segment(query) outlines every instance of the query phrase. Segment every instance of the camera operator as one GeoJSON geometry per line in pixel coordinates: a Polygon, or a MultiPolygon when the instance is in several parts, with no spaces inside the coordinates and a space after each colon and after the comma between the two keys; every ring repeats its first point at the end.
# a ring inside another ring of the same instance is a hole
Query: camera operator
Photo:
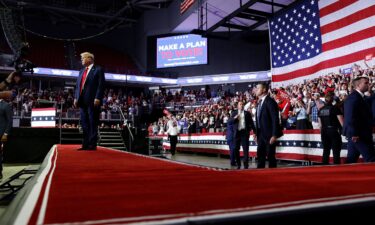
{"type": "Polygon", "coordinates": [[[18,84],[21,78],[21,73],[16,71],[14,71],[10,74],[9,74],[7,78],[0,83],[0,91],[2,91],[9,90],[11,85],[16,84],[18,84]]]}
{"type": "Polygon", "coordinates": [[[0,99],[8,99],[12,96],[13,92],[12,91],[8,91],[10,90],[12,85],[15,84],[16,84],[20,81],[21,77],[19,72],[18,72],[15,71],[10,74],[9,74],[7,78],[1,82],[0,83],[0,99]]]}
{"type": "Polygon", "coordinates": [[[12,126],[12,110],[11,105],[7,102],[4,100],[10,100],[10,96],[8,97],[0,98],[0,179],[4,178],[3,177],[2,171],[3,169],[2,165],[3,155],[3,148],[4,144],[8,141],[8,135],[12,126]]]}

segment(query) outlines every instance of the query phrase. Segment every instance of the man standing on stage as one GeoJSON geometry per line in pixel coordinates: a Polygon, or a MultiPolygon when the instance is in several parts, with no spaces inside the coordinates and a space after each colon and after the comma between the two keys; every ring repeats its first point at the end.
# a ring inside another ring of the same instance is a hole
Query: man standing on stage
{"type": "Polygon", "coordinates": [[[269,164],[269,168],[273,168],[277,167],[276,155],[276,144],[277,138],[282,137],[282,132],[280,124],[279,115],[279,109],[276,101],[267,94],[269,89],[268,85],[264,83],[257,84],[256,94],[258,98],[258,104],[256,112],[256,140],[258,145],[257,150],[257,157],[258,161],[257,168],[265,168],[265,162],[267,157],[269,164]]]}
{"type": "Polygon", "coordinates": [[[373,146],[372,131],[372,118],[370,106],[368,104],[365,100],[364,93],[368,90],[369,84],[369,78],[367,77],[359,76],[353,80],[352,84],[354,89],[344,102],[344,121],[343,134],[348,140],[348,144],[347,163],[355,163],[358,159],[361,154],[365,162],[375,162],[375,154],[373,146]]]}
{"type": "Polygon", "coordinates": [[[83,140],[82,147],[77,150],[96,150],[98,135],[98,129],[100,109],[102,102],[104,90],[105,82],[105,78],[103,69],[99,66],[94,64],[94,54],[87,52],[81,53],[81,60],[84,67],[80,72],[76,84],[74,104],[75,107],[80,107],[80,113],[81,123],[83,130],[83,140]]]}
{"type": "Polygon", "coordinates": [[[8,140],[8,135],[12,126],[12,109],[10,104],[3,99],[0,99],[0,178],[1,180],[3,176],[2,172],[3,168],[2,164],[3,158],[3,146],[8,140]]]}

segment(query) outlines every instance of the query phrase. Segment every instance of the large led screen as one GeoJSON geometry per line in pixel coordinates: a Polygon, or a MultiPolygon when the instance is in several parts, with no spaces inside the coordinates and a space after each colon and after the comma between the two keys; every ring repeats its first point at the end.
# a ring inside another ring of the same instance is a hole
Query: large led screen
{"type": "Polygon", "coordinates": [[[157,40],[157,68],[162,68],[184,66],[207,64],[207,38],[204,38],[199,35],[187,34],[183,35],[169,37],[159,38],[157,40]]]}

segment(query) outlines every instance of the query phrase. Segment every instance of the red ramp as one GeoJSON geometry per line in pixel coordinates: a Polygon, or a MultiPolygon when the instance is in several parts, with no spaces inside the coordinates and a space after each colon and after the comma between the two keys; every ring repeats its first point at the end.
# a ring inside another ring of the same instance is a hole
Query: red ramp
{"type": "Polygon", "coordinates": [[[120,224],[142,222],[153,224],[180,223],[195,220],[211,220],[223,218],[232,218],[245,215],[254,216],[266,213],[276,213],[300,209],[306,209],[362,202],[373,202],[375,198],[375,164],[361,164],[351,165],[253,170],[218,170],[190,165],[124,152],[101,148],[96,151],[77,151],[78,145],[56,145],[46,159],[47,164],[36,179],[29,194],[14,218],[14,224],[60,224],[64,223],[85,224],[120,224]]]}

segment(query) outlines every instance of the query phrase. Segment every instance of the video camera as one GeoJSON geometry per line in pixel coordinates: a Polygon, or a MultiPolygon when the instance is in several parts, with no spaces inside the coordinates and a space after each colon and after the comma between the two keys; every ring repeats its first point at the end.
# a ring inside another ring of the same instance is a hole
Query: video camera
{"type": "Polygon", "coordinates": [[[34,73],[33,69],[37,67],[37,66],[30,61],[26,59],[27,55],[29,54],[30,46],[27,42],[23,42],[22,46],[15,55],[15,59],[13,63],[16,71],[22,74],[24,72],[29,72],[32,74],[34,73]]]}

